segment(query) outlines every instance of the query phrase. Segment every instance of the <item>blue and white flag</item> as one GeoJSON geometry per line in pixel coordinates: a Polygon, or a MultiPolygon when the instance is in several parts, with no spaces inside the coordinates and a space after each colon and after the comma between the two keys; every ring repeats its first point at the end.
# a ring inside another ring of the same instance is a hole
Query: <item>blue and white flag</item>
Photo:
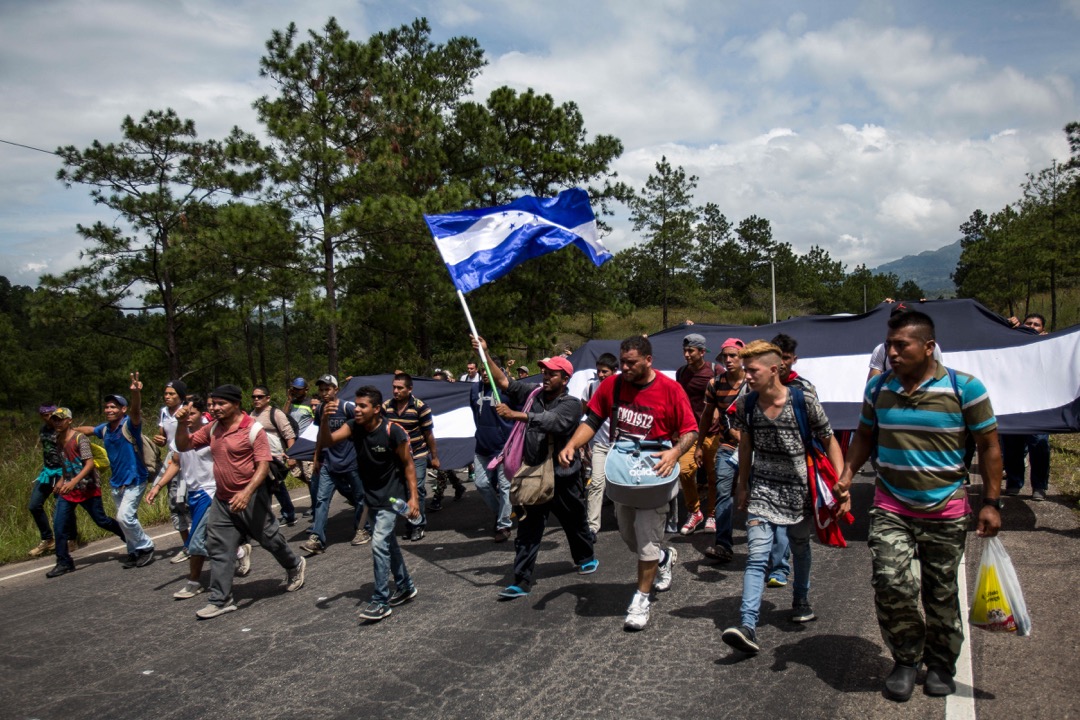
{"type": "Polygon", "coordinates": [[[590,206],[588,194],[578,187],[562,192],[552,200],[525,196],[503,206],[438,215],[424,216],[454,283],[461,292],[466,293],[502,276],[524,261],[558,250],[570,244],[578,245],[598,267],[613,257],[598,237],[595,217],[590,206]]]}

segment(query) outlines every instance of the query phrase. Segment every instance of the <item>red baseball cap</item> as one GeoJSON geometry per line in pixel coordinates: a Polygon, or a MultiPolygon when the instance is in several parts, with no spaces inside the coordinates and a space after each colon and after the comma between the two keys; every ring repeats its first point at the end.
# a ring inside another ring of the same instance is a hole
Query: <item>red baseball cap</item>
{"type": "Polygon", "coordinates": [[[539,361],[540,367],[545,369],[561,371],[565,373],[568,377],[573,375],[574,371],[572,364],[564,357],[559,356],[553,358],[549,357],[539,361]]]}

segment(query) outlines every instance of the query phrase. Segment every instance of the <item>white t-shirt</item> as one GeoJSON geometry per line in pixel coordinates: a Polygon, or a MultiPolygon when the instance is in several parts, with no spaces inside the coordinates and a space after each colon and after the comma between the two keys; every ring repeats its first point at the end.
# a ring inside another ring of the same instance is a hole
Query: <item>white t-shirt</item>
{"type": "Polygon", "coordinates": [[[177,420],[167,407],[162,407],[159,416],[159,425],[162,433],[166,437],[168,449],[172,452],[176,452],[175,439],[177,424],[177,420]]]}
{"type": "Polygon", "coordinates": [[[460,382],[480,382],[480,375],[478,371],[471,379],[467,373],[461,375],[459,379],[460,382]]]}
{"type": "MultiPolygon", "coordinates": [[[[881,343],[873,350],[869,365],[870,369],[877,369],[881,374],[891,368],[885,348],[885,344],[881,343]]],[[[933,354],[934,359],[943,365],[942,353],[939,345],[935,343],[933,354]]]]}
{"type": "Polygon", "coordinates": [[[210,445],[196,450],[183,451],[179,453],[180,469],[180,474],[186,485],[188,493],[200,489],[212,498],[215,493],[215,479],[213,473],[213,462],[210,445]]]}

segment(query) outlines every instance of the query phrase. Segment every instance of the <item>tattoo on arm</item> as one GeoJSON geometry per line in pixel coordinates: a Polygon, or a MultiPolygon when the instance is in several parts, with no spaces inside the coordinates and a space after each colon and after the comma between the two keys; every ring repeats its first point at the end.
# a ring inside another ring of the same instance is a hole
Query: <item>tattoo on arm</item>
{"type": "Polygon", "coordinates": [[[690,450],[696,443],[698,436],[698,432],[692,431],[680,436],[678,444],[678,448],[680,456],[690,450]]]}

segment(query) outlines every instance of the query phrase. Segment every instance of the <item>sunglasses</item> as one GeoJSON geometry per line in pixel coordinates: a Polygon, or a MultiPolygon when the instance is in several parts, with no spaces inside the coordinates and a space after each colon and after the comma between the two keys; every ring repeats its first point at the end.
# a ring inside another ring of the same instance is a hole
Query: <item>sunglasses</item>
{"type": "Polygon", "coordinates": [[[251,397],[254,399],[264,399],[270,396],[266,395],[259,395],[253,394],[251,397]]]}

